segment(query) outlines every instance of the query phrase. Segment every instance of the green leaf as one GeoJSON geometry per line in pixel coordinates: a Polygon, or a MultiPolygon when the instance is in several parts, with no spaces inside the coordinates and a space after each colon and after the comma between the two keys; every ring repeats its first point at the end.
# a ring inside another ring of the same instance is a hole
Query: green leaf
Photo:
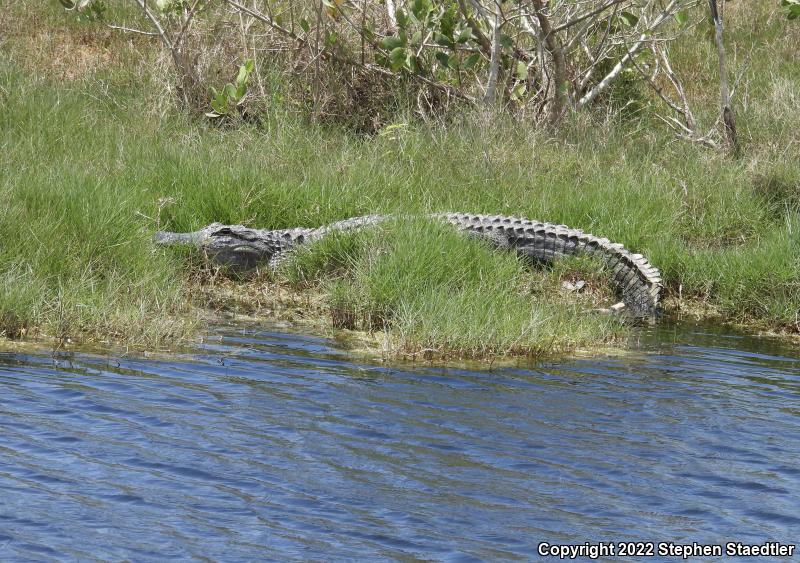
{"type": "Polygon", "coordinates": [[[528,77],[528,68],[526,64],[522,61],[518,61],[516,67],[516,72],[515,72],[517,79],[521,81],[525,81],[528,77]]]}
{"type": "Polygon", "coordinates": [[[685,25],[688,21],[688,15],[687,11],[683,10],[679,10],[681,11],[676,12],[674,16],[678,24],[683,25],[685,25]]]}
{"type": "Polygon", "coordinates": [[[439,51],[434,54],[437,60],[443,67],[448,68],[450,67],[450,57],[444,52],[439,51]]]}
{"type": "Polygon", "coordinates": [[[398,7],[395,13],[395,17],[397,22],[398,27],[402,30],[406,28],[409,22],[408,16],[402,8],[398,7]]]}
{"type": "Polygon", "coordinates": [[[405,44],[404,40],[399,37],[390,36],[383,39],[380,44],[385,50],[390,51],[404,46],[405,44]]]}
{"type": "Polygon", "coordinates": [[[619,16],[625,24],[631,27],[635,26],[639,22],[639,18],[630,12],[626,11],[622,11],[619,16]]]}
{"type": "Polygon", "coordinates": [[[480,53],[475,53],[466,58],[462,66],[466,70],[468,70],[475,66],[480,59],[480,53]]]}
{"type": "Polygon", "coordinates": [[[336,31],[332,31],[326,38],[326,45],[331,46],[335,45],[338,39],[338,34],[336,31]]]}
{"type": "Polygon", "coordinates": [[[390,68],[395,72],[399,70],[405,65],[406,59],[406,49],[402,47],[395,48],[389,53],[388,60],[390,68]]]}
{"type": "Polygon", "coordinates": [[[465,43],[471,39],[472,37],[472,31],[470,28],[466,28],[460,32],[458,36],[457,41],[459,43],[465,43]]]}
{"type": "Polygon", "coordinates": [[[452,40],[454,37],[454,31],[459,19],[456,12],[455,3],[451,3],[449,7],[442,13],[439,19],[439,28],[442,34],[446,36],[452,40]]]}
{"type": "Polygon", "coordinates": [[[800,15],[800,0],[781,0],[780,4],[782,8],[786,8],[786,16],[788,20],[792,20],[797,19],[800,15]]]}
{"type": "Polygon", "coordinates": [[[432,8],[430,4],[429,0],[414,0],[411,9],[412,13],[417,19],[421,21],[425,19],[432,8]]]}
{"type": "Polygon", "coordinates": [[[253,59],[246,59],[244,63],[244,68],[245,68],[248,75],[254,71],[255,69],[255,64],[253,59]]]}
{"type": "Polygon", "coordinates": [[[514,41],[513,40],[509,35],[503,34],[501,32],[500,39],[500,44],[504,47],[508,49],[512,49],[514,45],[514,41]]]}
{"type": "Polygon", "coordinates": [[[385,67],[391,67],[389,62],[388,57],[384,52],[379,51],[375,53],[375,62],[379,65],[385,67]]]}
{"type": "Polygon", "coordinates": [[[233,84],[229,83],[227,84],[226,84],[224,88],[224,92],[227,97],[232,100],[236,100],[237,99],[237,95],[236,89],[233,84]]]}
{"type": "Polygon", "coordinates": [[[307,34],[310,30],[310,26],[309,22],[305,19],[300,19],[299,24],[302,30],[307,34]]]}
{"type": "Polygon", "coordinates": [[[219,114],[223,115],[228,113],[227,103],[221,102],[215,99],[211,101],[211,106],[214,111],[219,114]]]}
{"type": "Polygon", "coordinates": [[[238,86],[245,83],[248,77],[248,72],[245,66],[244,65],[240,67],[236,78],[236,82],[237,86],[238,86]]]}
{"type": "Polygon", "coordinates": [[[414,73],[418,73],[420,69],[418,64],[417,59],[413,52],[408,52],[405,63],[405,67],[414,73]]]}
{"type": "Polygon", "coordinates": [[[520,99],[526,92],[526,85],[523,83],[518,83],[513,89],[511,93],[511,99],[516,100],[520,99]]]}
{"type": "Polygon", "coordinates": [[[439,45],[444,46],[450,48],[454,48],[454,42],[450,38],[443,34],[439,33],[435,37],[435,42],[439,45]]]}

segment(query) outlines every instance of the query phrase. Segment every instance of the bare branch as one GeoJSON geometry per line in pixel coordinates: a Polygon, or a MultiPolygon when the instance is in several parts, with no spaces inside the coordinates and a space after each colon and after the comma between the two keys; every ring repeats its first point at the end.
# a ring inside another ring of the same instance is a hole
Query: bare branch
{"type": "Polygon", "coordinates": [[[604,91],[623,70],[626,66],[644,45],[648,43],[648,35],[657,29],[667,21],[676,12],[679,5],[678,0],[671,0],[668,4],[662,11],[640,36],[636,42],[628,48],[625,54],[605,77],[579,100],[577,106],[581,108],[593,102],[600,93],[604,91]]]}
{"type": "Polygon", "coordinates": [[[556,33],[565,30],[575,25],[600,14],[610,8],[628,0],[612,0],[596,9],[575,18],[554,28],[552,32],[556,33]]]}
{"type": "Polygon", "coordinates": [[[390,26],[388,31],[392,33],[396,30],[398,26],[396,16],[396,9],[395,5],[394,0],[386,0],[386,7],[388,18],[389,18],[390,26]]]}
{"type": "Polygon", "coordinates": [[[304,40],[298,36],[291,30],[284,27],[279,24],[272,18],[254,10],[234,0],[225,0],[227,3],[240,10],[265,23],[274,29],[291,38],[300,41],[304,40]]]}
{"type": "Polygon", "coordinates": [[[177,35],[174,43],[176,48],[180,45],[183,40],[188,29],[193,19],[202,0],[195,0],[189,11],[185,17],[182,26],[177,35]]]}
{"type": "Polygon", "coordinates": [[[136,0],[142,9],[145,15],[156,29],[160,38],[164,44],[173,54],[173,58],[175,58],[175,54],[173,49],[173,45],[162,26],[158,20],[147,7],[145,0],[136,0]]]}
{"type": "Polygon", "coordinates": [[[717,9],[717,0],[709,0],[710,8],[715,27],[715,41],[717,49],[719,65],[720,85],[720,109],[725,129],[727,143],[729,148],[735,152],[738,152],[738,145],[736,133],[736,127],[733,112],[730,103],[730,97],[726,64],[726,58],[723,40],[723,25],[722,18],[717,9]]]}
{"type": "Polygon", "coordinates": [[[550,104],[550,112],[549,120],[552,125],[560,120],[566,108],[567,102],[567,87],[566,64],[563,50],[557,38],[552,29],[550,21],[545,12],[544,0],[533,0],[536,16],[544,39],[544,43],[553,61],[553,75],[554,91],[553,98],[550,104]]]}
{"type": "Polygon", "coordinates": [[[120,31],[148,36],[153,37],[159,37],[159,32],[150,32],[132,28],[117,25],[109,24],[105,24],[108,28],[120,31]]]}
{"type": "Polygon", "coordinates": [[[486,37],[477,21],[470,15],[466,5],[465,0],[458,0],[458,4],[462,17],[464,17],[466,22],[472,31],[472,34],[476,39],[487,56],[491,56],[492,48],[491,41],[486,37]]]}
{"type": "Polygon", "coordinates": [[[501,50],[500,39],[501,24],[500,22],[501,14],[499,5],[497,5],[494,18],[492,38],[492,46],[490,64],[490,70],[484,100],[486,104],[494,104],[496,95],[496,87],[499,73],[500,55],[501,50]]]}

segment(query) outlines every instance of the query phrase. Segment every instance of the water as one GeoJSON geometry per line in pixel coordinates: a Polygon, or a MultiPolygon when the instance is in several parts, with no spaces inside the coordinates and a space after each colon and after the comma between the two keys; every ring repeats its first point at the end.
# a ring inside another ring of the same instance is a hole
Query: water
{"type": "Polygon", "coordinates": [[[195,352],[164,359],[114,359],[85,353],[61,357],[0,353],[0,561],[35,560],[221,560],[226,561],[383,559],[464,561],[538,558],[539,542],[634,541],[789,543],[800,540],[800,362],[797,351],[764,340],[667,329],[645,338],[642,351],[615,359],[583,359],[489,372],[421,366],[387,367],[353,360],[324,339],[228,326],[195,352]]]}

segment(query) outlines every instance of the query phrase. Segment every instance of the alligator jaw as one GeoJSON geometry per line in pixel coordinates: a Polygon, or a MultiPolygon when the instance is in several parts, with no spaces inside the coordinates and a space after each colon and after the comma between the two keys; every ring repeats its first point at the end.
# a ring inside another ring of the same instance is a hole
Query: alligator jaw
{"type": "Polygon", "coordinates": [[[157,231],[153,236],[153,240],[156,244],[165,246],[180,245],[200,246],[200,241],[198,236],[198,232],[184,233],[180,233],[161,231],[157,231]]]}
{"type": "Polygon", "coordinates": [[[214,232],[224,226],[220,223],[213,223],[197,231],[185,233],[180,233],[164,231],[157,231],[153,236],[153,240],[156,244],[166,246],[192,246],[200,248],[204,246],[214,232]]]}

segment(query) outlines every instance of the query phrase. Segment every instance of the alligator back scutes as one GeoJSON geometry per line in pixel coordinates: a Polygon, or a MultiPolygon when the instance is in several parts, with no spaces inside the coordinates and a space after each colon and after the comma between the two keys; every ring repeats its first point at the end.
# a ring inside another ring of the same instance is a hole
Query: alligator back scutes
{"type": "Polygon", "coordinates": [[[603,259],[611,273],[612,282],[633,314],[639,316],[649,316],[657,312],[662,288],[660,272],[643,255],[631,253],[623,245],[566,226],[539,222],[516,217],[474,215],[468,214],[446,213],[433,215],[462,230],[482,234],[491,234],[491,239],[496,240],[499,235],[506,239],[508,246],[537,261],[549,262],[558,257],[583,254],[596,255],[603,259]]]}

